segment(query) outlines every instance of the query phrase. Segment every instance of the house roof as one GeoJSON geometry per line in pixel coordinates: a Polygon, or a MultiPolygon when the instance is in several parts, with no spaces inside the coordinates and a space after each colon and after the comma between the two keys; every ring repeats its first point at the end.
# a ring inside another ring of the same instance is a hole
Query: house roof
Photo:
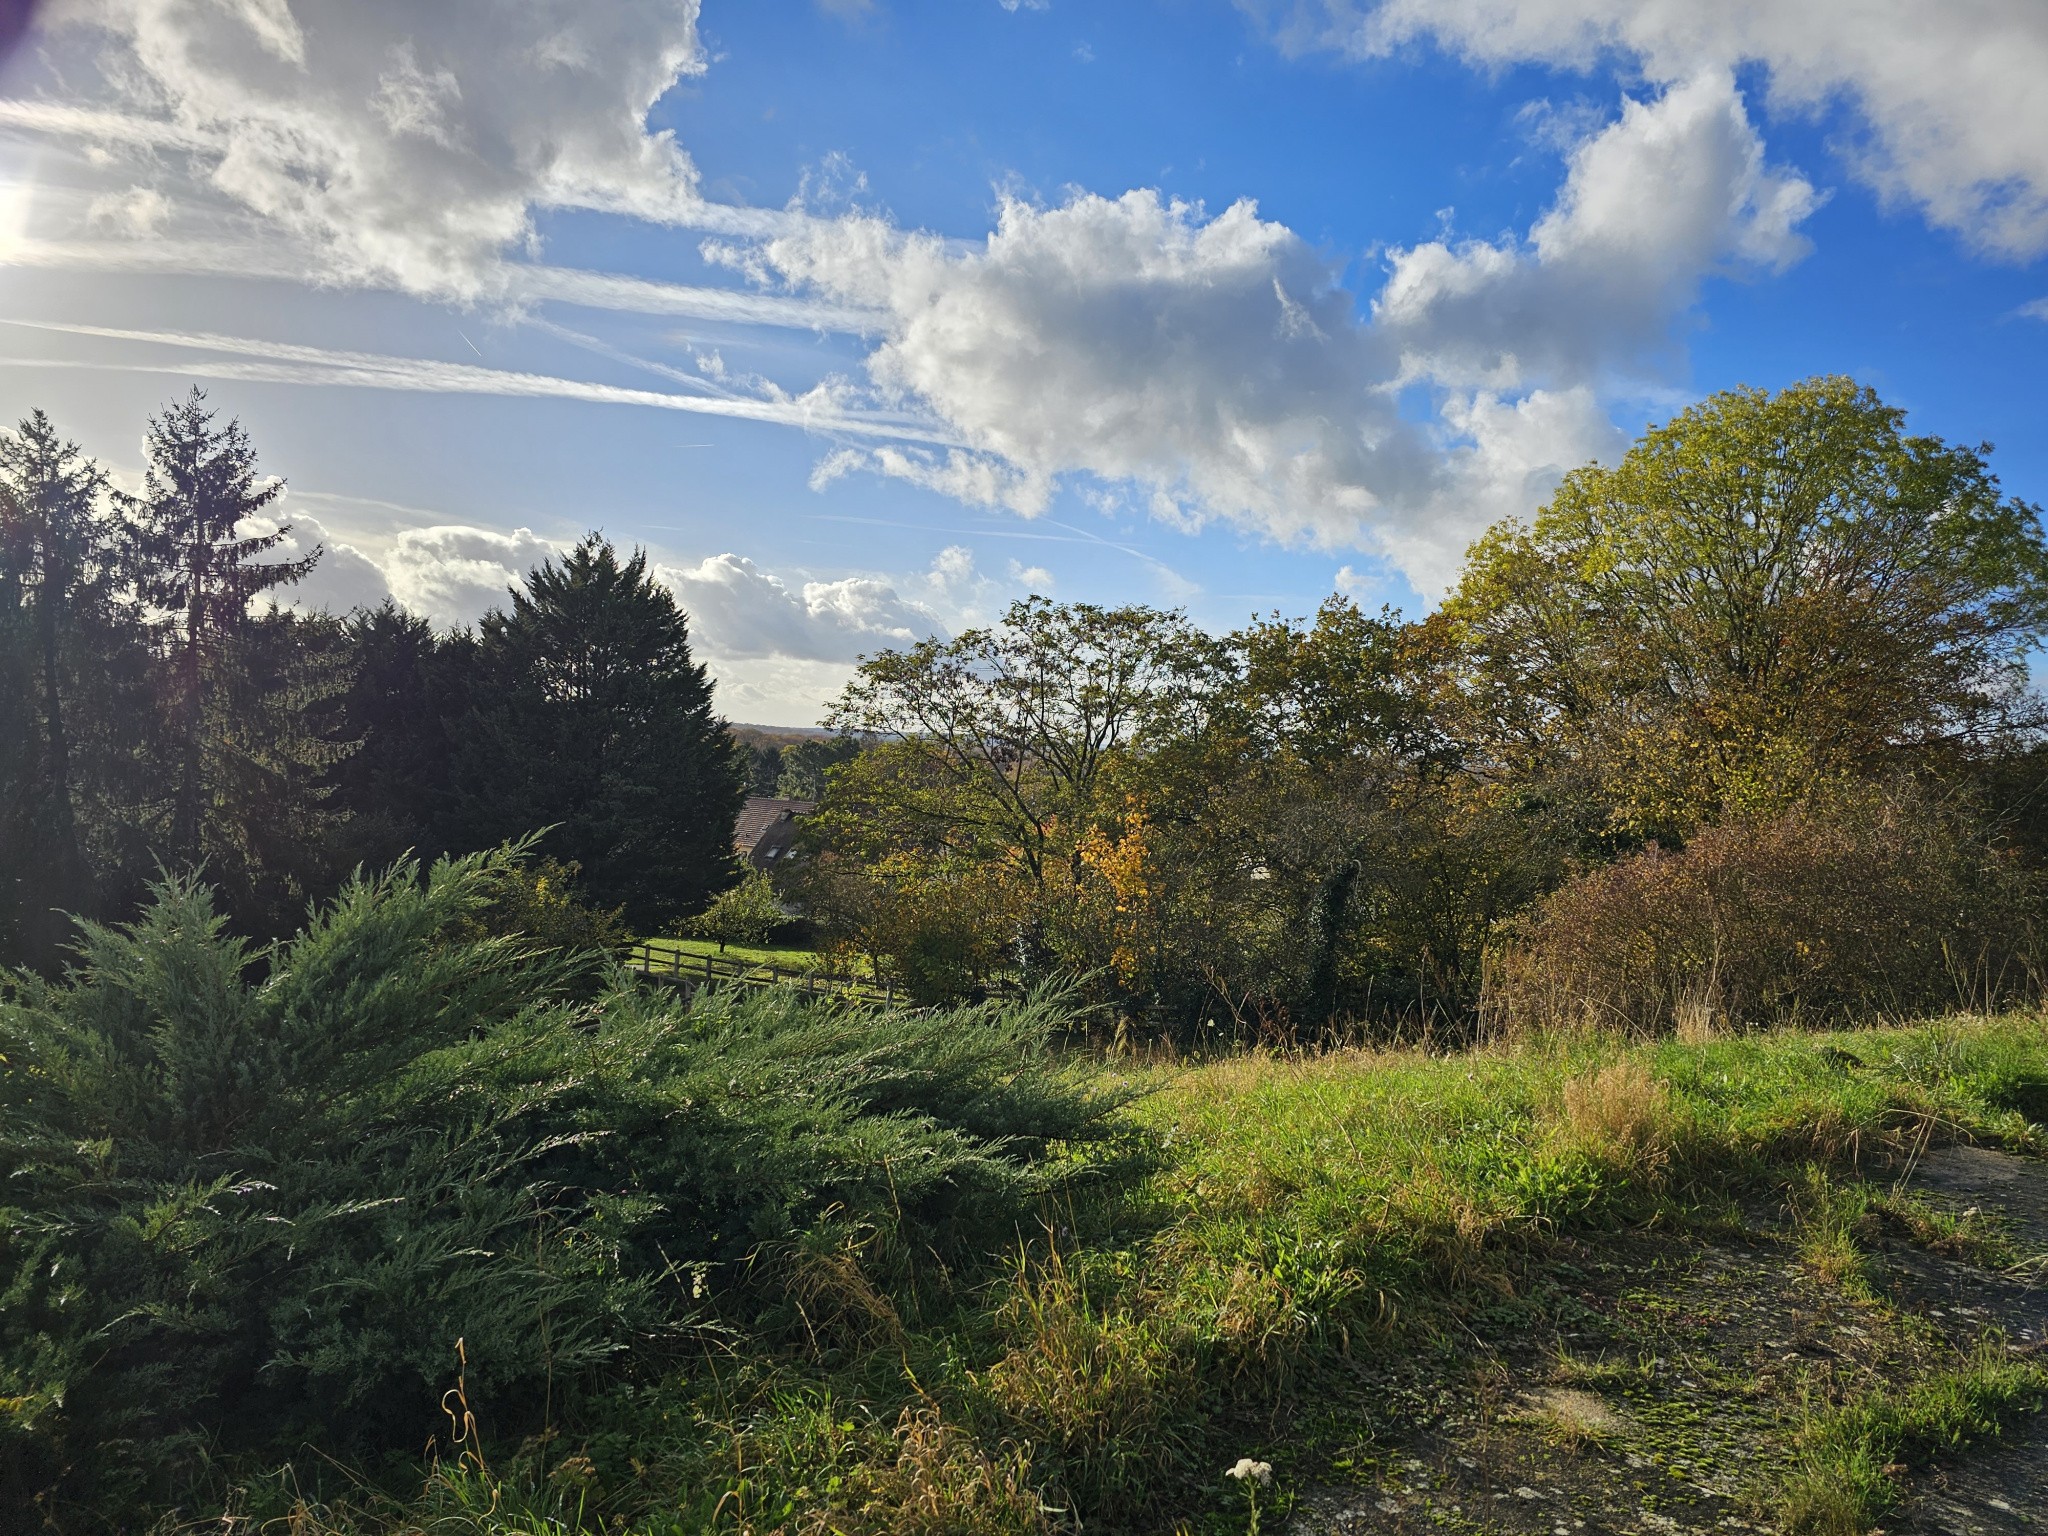
{"type": "Polygon", "coordinates": [[[786,854],[794,841],[799,820],[815,811],[818,803],[811,800],[764,797],[751,797],[746,800],[736,823],[734,841],[735,851],[750,862],[762,867],[786,854]]]}

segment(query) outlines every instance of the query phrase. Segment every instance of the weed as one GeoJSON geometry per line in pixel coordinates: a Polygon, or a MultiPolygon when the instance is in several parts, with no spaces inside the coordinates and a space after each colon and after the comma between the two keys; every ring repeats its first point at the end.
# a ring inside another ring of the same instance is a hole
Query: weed
{"type": "Polygon", "coordinates": [[[2048,1402],[2048,1367],[2012,1356],[1998,1340],[1988,1339],[1963,1363],[1920,1379],[1902,1390],[1880,1390],[1814,1417],[1799,1436],[1802,1462],[1780,1497],[1778,1512],[1790,1536],[1860,1536],[1899,1499],[1903,1474],[1927,1466],[2001,1430],[2007,1419],[2048,1402]]]}
{"type": "Polygon", "coordinates": [[[1809,1165],[1793,1189],[1791,1203],[1796,1249],[1802,1262],[1815,1277],[1854,1299],[1867,1300],[1873,1295],[1871,1265],[1857,1238],[1873,1197],[1861,1186],[1835,1184],[1823,1169],[1809,1165]]]}

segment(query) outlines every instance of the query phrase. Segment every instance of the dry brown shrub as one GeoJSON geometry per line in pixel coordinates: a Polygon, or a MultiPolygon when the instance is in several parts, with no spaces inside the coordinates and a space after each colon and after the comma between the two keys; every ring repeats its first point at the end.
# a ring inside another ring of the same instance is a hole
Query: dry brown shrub
{"type": "Polygon", "coordinates": [[[1731,822],[1704,830],[1681,851],[1649,850],[1585,875],[1548,897],[1510,938],[1491,970],[1483,1016],[1493,1030],[1598,1028],[1704,1039],[1724,1028],[1787,1023],[1828,1024],[1959,1009],[1987,1010],[2038,997],[2040,977],[2034,919],[2041,898],[2036,880],[1954,814],[1905,789],[1845,794],[1827,806],[1803,805],[1769,819],[1731,822]]]}

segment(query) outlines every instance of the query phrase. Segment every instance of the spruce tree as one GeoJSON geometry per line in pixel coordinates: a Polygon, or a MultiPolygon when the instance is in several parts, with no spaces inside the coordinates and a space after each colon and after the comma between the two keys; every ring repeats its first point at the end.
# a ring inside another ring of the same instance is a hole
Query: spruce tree
{"type": "Polygon", "coordinates": [[[258,597],[295,584],[311,571],[323,551],[292,559],[264,560],[292,531],[266,514],[284,491],[283,481],[259,474],[256,454],[238,420],[220,425],[197,387],[151,420],[146,434],[146,481],[140,498],[127,498],[141,598],[165,617],[157,685],[164,739],[161,855],[176,869],[206,865],[248,931],[274,930],[294,915],[331,832],[323,774],[346,750],[333,741],[330,702],[346,684],[344,647],[331,627],[252,607],[258,597]]]}
{"type": "Polygon", "coordinates": [[[49,969],[70,929],[60,910],[94,914],[128,891],[127,868],[147,869],[136,834],[144,752],[153,732],[146,685],[149,623],[125,590],[129,572],[122,526],[107,507],[106,473],[37,410],[0,438],[0,609],[4,609],[8,705],[0,729],[9,739],[0,792],[11,818],[0,844],[0,873],[21,899],[13,959],[49,969]]]}
{"type": "Polygon", "coordinates": [[[347,813],[342,865],[385,866],[410,850],[429,859],[455,847],[446,809],[451,786],[451,751],[468,708],[469,683],[475,668],[476,641],[469,631],[439,634],[428,619],[405,611],[388,599],[380,606],[351,613],[342,623],[350,660],[350,682],[339,703],[346,722],[342,734],[361,745],[333,774],[336,808],[347,813]]]}
{"type": "Polygon", "coordinates": [[[259,478],[254,451],[237,419],[220,428],[196,385],[185,400],[166,407],[147,425],[145,493],[128,504],[137,530],[140,595],[168,615],[172,633],[163,690],[173,743],[169,853],[182,864],[193,864],[201,857],[211,775],[208,748],[227,744],[208,740],[208,715],[228,679],[228,656],[251,627],[250,604],[259,594],[298,582],[316,565],[322,551],[297,560],[263,562],[256,558],[274,549],[289,535],[288,524],[263,532],[243,533],[243,523],[264,513],[285,491],[282,480],[259,478]]]}
{"type": "Polygon", "coordinates": [[[60,439],[46,414],[36,409],[13,434],[0,433],[0,554],[32,612],[45,767],[43,804],[49,819],[49,842],[66,884],[76,881],[80,865],[70,733],[66,730],[67,696],[71,691],[67,665],[79,627],[96,622],[112,600],[112,540],[104,506],[106,473],[73,443],[60,439]]]}
{"type": "Polygon", "coordinates": [[[622,560],[607,540],[593,533],[566,556],[533,569],[507,611],[487,615],[480,628],[476,706],[464,733],[459,803],[467,839],[475,846],[549,826],[545,852],[580,865],[590,898],[601,907],[624,906],[628,921],[646,933],[696,911],[733,877],[733,825],[744,790],[726,724],[713,713],[712,682],[691,654],[687,619],[670,592],[649,574],[644,551],[622,560]]]}

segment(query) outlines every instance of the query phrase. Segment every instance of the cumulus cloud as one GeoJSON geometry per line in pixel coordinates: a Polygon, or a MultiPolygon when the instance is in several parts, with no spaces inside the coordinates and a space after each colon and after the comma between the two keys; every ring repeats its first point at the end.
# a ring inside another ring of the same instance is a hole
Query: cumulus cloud
{"type": "Polygon", "coordinates": [[[647,131],[648,110],[678,79],[704,70],[696,0],[530,0],[517,6],[459,0],[76,0],[53,11],[56,44],[88,55],[64,61],[68,100],[40,105],[43,127],[108,152],[179,159],[211,193],[292,237],[336,281],[389,283],[422,295],[471,299],[487,293],[504,254],[532,246],[535,208],[592,208],[662,223],[746,224],[741,213],[705,204],[694,164],[669,133],[647,131]],[[79,77],[96,77],[97,90],[80,92],[79,77]]]}
{"type": "Polygon", "coordinates": [[[1857,113],[1865,132],[1846,148],[1853,170],[1880,193],[1916,204],[1932,219],[1991,251],[2022,259],[2048,251],[2048,91],[2048,7],[2035,0],[1799,0],[1327,0],[1238,0],[1242,7],[1269,20],[1292,47],[1330,47],[1359,56],[1381,56],[1423,37],[1490,68],[1529,60],[1586,69],[1615,54],[1634,61],[1655,82],[1678,82],[1707,72],[1758,64],[1767,73],[1772,104],[1787,111],[1814,111],[1842,99],[1857,113]]]}
{"type": "Polygon", "coordinates": [[[251,536],[283,530],[286,535],[269,559],[298,559],[319,549],[322,555],[310,574],[291,588],[275,589],[264,597],[305,611],[324,610],[341,615],[357,608],[378,606],[392,594],[380,564],[347,541],[334,535],[314,515],[290,506],[288,496],[285,509],[279,517],[260,516],[246,520],[241,531],[251,536]]]}
{"type": "Polygon", "coordinates": [[[1559,197],[1523,241],[1430,243],[1395,252],[1389,279],[1373,308],[1377,322],[1400,342],[1408,371],[1448,382],[1514,387],[1534,379],[1575,383],[1672,346],[1672,319],[1693,304],[1702,280],[1715,272],[1779,271],[1805,256],[1810,245],[1797,230],[1819,201],[1814,188],[1798,174],[1769,167],[1731,76],[1712,72],[1674,87],[1654,101],[1625,101],[1619,120],[1575,145],[1559,197]]]}
{"type": "Polygon", "coordinates": [[[562,545],[522,527],[508,532],[463,525],[440,525],[402,530],[392,538],[379,563],[394,597],[401,606],[446,625],[472,623],[489,610],[506,606],[509,589],[521,583],[529,571],[562,552],[562,545]]]}
{"type": "Polygon", "coordinates": [[[847,663],[864,653],[911,644],[941,629],[936,616],[878,578],[856,577],[791,585],[744,556],[721,552],[689,567],[662,567],[657,574],[676,592],[707,655],[733,661],[779,657],[805,661],[847,663]]]}
{"type": "Polygon", "coordinates": [[[1352,532],[1375,501],[1366,484],[1374,440],[1399,430],[1391,404],[1370,398],[1372,344],[1326,264],[1298,237],[1242,201],[1211,219],[1197,207],[1138,190],[1115,200],[1083,194],[1049,210],[1009,198],[984,246],[964,250],[865,213],[806,224],[748,249],[758,272],[889,317],[866,368],[883,398],[931,411],[966,441],[962,454],[827,461],[827,478],[855,463],[970,499],[1029,512],[1042,508],[1058,475],[1076,472],[1142,484],[1165,509],[1238,517],[1284,537],[1352,532]]]}
{"type": "Polygon", "coordinates": [[[1619,444],[1594,392],[1654,375],[1677,354],[1676,329],[1708,276],[1788,266],[1807,249],[1799,228],[1818,196],[1800,176],[1768,166],[1731,76],[1711,72],[1638,102],[1572,148],[1565,185],[1525,240],[1427,244],[1392,253],[1387,283],[1366,317],[1321,254],[1243,201],[1217,214],[1143,190],[1112,199],[1080,193],[1051,208],[1007,198],[985,243],[963,247],[862,212],[801,222],[768,239],[713,252],[759,282],[886,317],[865,366],[882,404],[927,413],[961,441],[957,448],[841,448],[817,466],[815,486],[859,470],[905,481],[975,504],[1036,515],[1066,478],[1113,488],[1177,527],[1221,518],[1283,542],[1370,549],[1394,559],[1425,591],[1440,586],[1469,537],[1493,517],[1526,510],[1563,469],[1619,444]],[[1434,424],[1402,412],[1402,393],[1419,385],[1437,391],[1434,424]]]}

